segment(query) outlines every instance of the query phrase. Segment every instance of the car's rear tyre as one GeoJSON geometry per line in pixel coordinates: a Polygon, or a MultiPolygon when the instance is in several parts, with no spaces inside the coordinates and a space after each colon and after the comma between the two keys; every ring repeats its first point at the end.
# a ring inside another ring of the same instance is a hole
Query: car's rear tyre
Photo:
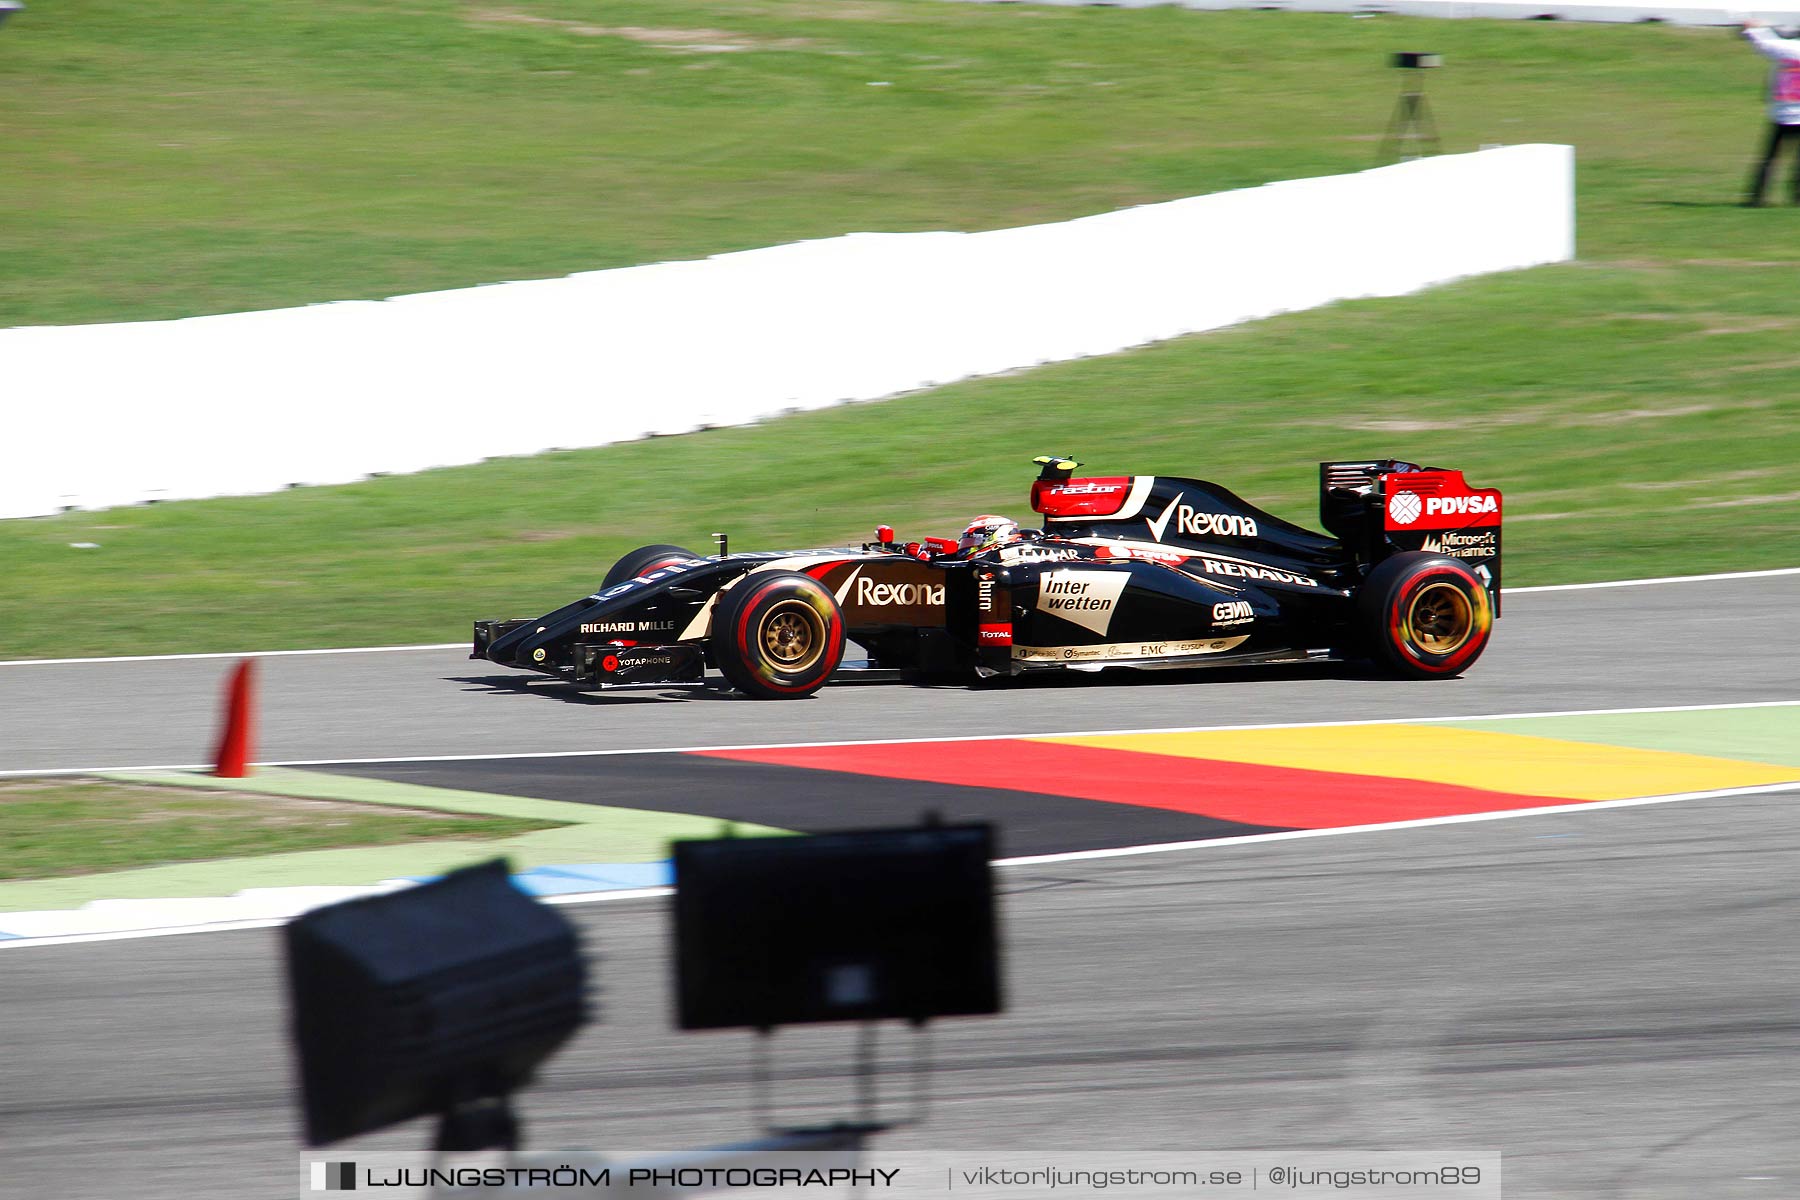
{"type": "Polygon", "coordinates": [[[698,560],[699,556],[679,546],[664,544],[653,544],[641,547],[620,558],[607,572],[600,589],[605,590],[617,584],[674,563],[698,560]]]}
{"type": "Polygon", "coordinates": [[[798,699],[812,694],[825,684],[841,662],[845,641],[843,617],[831,592],[814,578],[798,572],[772,571],[751,574],[718,596],[712,619],[711,649],[715,662],[731,685],[753,697],[763,699],[798,699]]]}
{"type": "Polygon", "coordinates": [[[1484,650],[1492,631],[1492,608],[1486,588],[1468,567],[1458,559],[1422,552],[1404,552],[1383,561],[1373,570],[1357,596],[1362,628],[1376,660],[1402,675],[1415,678],[1438,678],[1456,675],[1472,664],[1484,650]]]}

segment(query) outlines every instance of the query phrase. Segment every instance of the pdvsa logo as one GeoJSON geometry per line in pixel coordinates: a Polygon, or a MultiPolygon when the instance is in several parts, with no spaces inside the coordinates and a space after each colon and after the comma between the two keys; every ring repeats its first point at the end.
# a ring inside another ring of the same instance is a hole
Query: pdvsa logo
{"type": "Polygon", "coordinates": [[[1477,515],[1499,513],[1499,507],[1496,496],[1448,496],[1430,498],[1425,502],[1424,511],[1427,516],[1442,515],[1477,515]]]}
{"type": "Polygon", "coordinates": [[[1423,505],[1419,496],[1411,491],[1399,491],[1388,499],[1388,516],[1396,525],[1409,526],[1418,520],[1423,511],[1423,505]]]}

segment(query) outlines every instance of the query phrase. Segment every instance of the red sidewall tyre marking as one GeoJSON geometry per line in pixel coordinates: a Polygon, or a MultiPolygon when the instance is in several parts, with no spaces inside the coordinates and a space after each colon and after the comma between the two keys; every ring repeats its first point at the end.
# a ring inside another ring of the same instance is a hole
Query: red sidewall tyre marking
{"type": "Polygon", "coordinates": [[[1486,590],[1464,572],[1447,566],[1424,568],[1408,578],[1397,593],[1388,611],[1385,632],[1393,648],[1420,669],[1435,674],[1453,674],[1480,654],[1490,634],[1492,622],[1491,608],[1486,590]],[[1404,632],[1407,626],[1406,612],[1424,586],[1437,579],[1454,580],[1470,603],[1472,628],[1468,639],[1450,655],[1442,657],[1425,655],[1407,641],[1404,632]]]}
{"type": "MultiPolygon", "coordinates": [[[[752,627],[756,624],[765,595],[783,585],[784,580],[775,580],[763,584],[742,604],[734,637],[741,662],[750,666],[764,686],[781,692],[804,692],[814,690],[820,685],[810,680],[821,676],[828,677],[840,664],[843,646],[841,616],[832,604],[829,608],[830,617],[825,623],[826,650],[819,663],[809,673],[809,681],[793,684],[781,682],[782,676],[769,670],[759,653],[752,653],[750,645],[752,627]]],[[[807,599],[817,600],[816,595],[807,599]]]]}

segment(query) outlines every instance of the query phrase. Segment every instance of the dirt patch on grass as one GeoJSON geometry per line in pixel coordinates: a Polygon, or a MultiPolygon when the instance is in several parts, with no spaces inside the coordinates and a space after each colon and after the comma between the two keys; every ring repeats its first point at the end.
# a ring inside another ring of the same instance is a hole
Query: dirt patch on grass
{"type": "Polygon", "coordinates": [[[1766,493],[1713,501],[1695,503],[1687,506],[1692,508],[1717,509],[1759,506],[1800,502],[1800,491],[1781,493],[1766,493]]]}
{"type": "Polygon", "coordinates": [[[808,39],[794,38],[779,39],[761,38],[737,32],[706,28],[610,26],[546,17],[514,10],[480,9],[469,12],[466,19],[472,24],[513,25],[553,28],[574,36],[618,38],[673,53],[696,54],[730,53],[751,50],[798,49],[812,45],[808,39]]]}
{"type": "Polygon", "coordinates": [[[1563,402],[1426,420],[1415,418],[1336,418],[1305,421],[1308,426],[1377,433],[1412,433],[1458,431],[1478,431],[1521,426],[1537,426],[1545,428],[1601,428],[1688,417],[1723,411],[1748,411],[1772,407],[1774,400],[1671,403],[1652,406],[1641,405],[1585,411],[1568,411],[1573,404],[1596,404],[1594,397],[1582,397],[1563,402]]]}
{"type": "Polygon", "coordinates": [[[1693,403],[1651,407],[1625,408],[1611,411],[1569,415],[1559,423],[1567,426],[1584,427],[1604,427],[1698,415],[1715,411],[1724,406],[1708,403],[1693,403]]]}
{"type": "Polygon", "coordinates": [[[1777,371],[1788,371],[1800,368],[1800,358],[1782,358],[1763,362],[1739,364],[1715,368],[1712,373],[1717,374],[1734,374],[1750,372],[1777,371]]]}
{"type": "Polygon", "coordinates": [[[1741,314],[1710,312],[1613,312],[1596,315],[1578,322],[1585,325],[1627,322],[1699,326],[1688,332],[1695,336],[1709,336],[1788,332],[1800,329],[1800,318],[1775,316],[1758,317],[1741,314]]]}
{"type": "Polygon", "coordinates": [[[1660,491],[1699,490],[1716,487],[1722,484],[1742,482],[1774,476],[1786,476],[1793,473],[1787,468],[1764,468],[1728,472],[1702,477],[1622,482],[1620,486],[1627,490],[1656,492],[1660,491]]]}

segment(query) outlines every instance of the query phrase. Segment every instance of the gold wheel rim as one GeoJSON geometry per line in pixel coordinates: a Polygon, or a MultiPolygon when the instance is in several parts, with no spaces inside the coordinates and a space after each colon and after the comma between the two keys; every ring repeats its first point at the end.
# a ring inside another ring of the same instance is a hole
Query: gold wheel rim
{"type": "Polygon", "coordinates": [[[1406,625],[1410,639],[1424,652],[1440,656],[1454,653],[1470,640],[1475,628],[1474,606],[1466,593],[1454,584],[1440,581],[1428,584],[1417,593],[1409,606],[1406,625]]]}
{"type": "Polygon", "coordinates": [[[760,638],[765,653],[772,664],[784,672],[803,672],[813,667],[824,654],[826,641],[824,620],[810,604],[801,599],[789,599],[778,604],[766,615],[761,627],[760,638]]]}

